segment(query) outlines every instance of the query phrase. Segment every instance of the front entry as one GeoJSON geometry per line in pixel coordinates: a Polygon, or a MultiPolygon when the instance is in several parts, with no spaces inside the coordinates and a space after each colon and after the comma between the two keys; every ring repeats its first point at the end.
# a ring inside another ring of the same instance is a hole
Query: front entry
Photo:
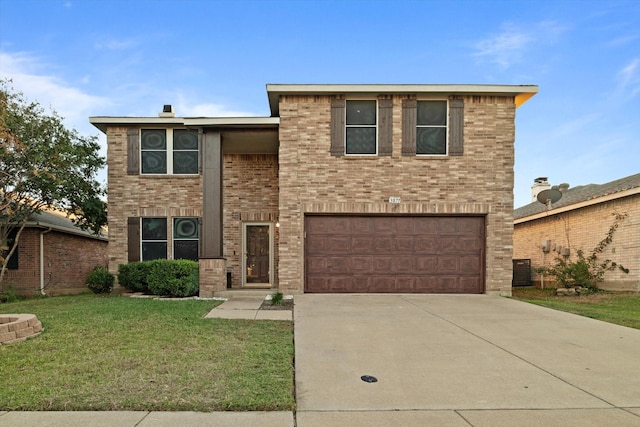
{"type": "Polygon", "coordinates": [[[273,270],[273,235],[272,224],[268,223],[245,223],[243,226],[243,263],[242,267],[243,271],[243,286],[248,287],[271,287],[273,282],[272,272],[273,270]]]}

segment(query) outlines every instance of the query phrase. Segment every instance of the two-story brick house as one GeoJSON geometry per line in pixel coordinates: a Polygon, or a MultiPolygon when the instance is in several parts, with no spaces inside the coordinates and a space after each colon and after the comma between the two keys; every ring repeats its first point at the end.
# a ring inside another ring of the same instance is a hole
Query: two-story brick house
{"type": "Polygon", "coordinates": [[[226,288],[228,271],[234,288],[277,288],[285,292],[372,292],[511,293],[513,213],[513,170],[516,108],[537,92],[537,86],[473,85],[271,85],[266,86],[272,116],[241,118],[176,118],[168,105],[158,117],[91,117],[91,122],[108,136],[109,242],[109,269],[115,273],[120,263],[158,258],[193,258],[200,262],[200,294],[207,297],[226,288]]]}

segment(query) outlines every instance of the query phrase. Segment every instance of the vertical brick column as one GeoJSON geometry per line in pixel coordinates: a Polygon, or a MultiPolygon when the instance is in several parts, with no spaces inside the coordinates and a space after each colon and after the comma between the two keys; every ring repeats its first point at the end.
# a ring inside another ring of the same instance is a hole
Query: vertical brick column
{"type": "Polygon", "coordinates": [[[226,260],[223,258],[216,258],[212,259],[199,259],[199,296],[203,298],[208,298],[213,297],[215,292],[226,290],[226,260]]]}

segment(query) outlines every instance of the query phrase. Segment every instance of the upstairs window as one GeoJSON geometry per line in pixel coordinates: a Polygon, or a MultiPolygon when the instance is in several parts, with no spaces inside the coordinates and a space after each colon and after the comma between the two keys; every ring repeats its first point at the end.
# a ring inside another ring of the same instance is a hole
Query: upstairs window
{"type": "Polygon", "coordinates": [[[346,100],[346,130],[345,153],[348,155],[373,155],[377,154],[377,109],[375,100],[346,100]]]}
{"type": "Polygon", "coordinates": [[[141,174],[199,174],[198,148],[198,132],[194,130],[178,129],[142,129],[140,146],[141,152],[141,174]]]}
{"type": "Polygon", "coordinates": [[[447,155],[447,101],[417,101],[416,155],[447,155]]]}

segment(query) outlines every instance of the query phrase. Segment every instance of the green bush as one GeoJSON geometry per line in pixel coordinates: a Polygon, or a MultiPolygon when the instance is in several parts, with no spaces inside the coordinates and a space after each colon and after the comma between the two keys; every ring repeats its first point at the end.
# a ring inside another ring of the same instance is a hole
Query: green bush
{"type": "Polygon", "coordinates": [[[150,293],[161,296],[178,297],[185,297],[197,295],[199,288],[199,281],[198,262],[187,260],[155,260],[148,263],[149,265],[148,285],[150,293]]]}
{"type": "Polygon", "coordinates": [[[132,263],[119,265],[118,270],[118,279],[119,285],[133,292],[141,292],[146,293],[149,291],[148,286],[148,278],[151,262],[134,262],[132,263]]]}
{"type": "Polygon", "coordinates": [[[107,293],[111,292],[113,288],[115,278],[113,274],[109,272],[107,268],[102,266],[98,266],[89,274],[86,280],[86,284],[91,291],[96,294],[107,293]]]}

